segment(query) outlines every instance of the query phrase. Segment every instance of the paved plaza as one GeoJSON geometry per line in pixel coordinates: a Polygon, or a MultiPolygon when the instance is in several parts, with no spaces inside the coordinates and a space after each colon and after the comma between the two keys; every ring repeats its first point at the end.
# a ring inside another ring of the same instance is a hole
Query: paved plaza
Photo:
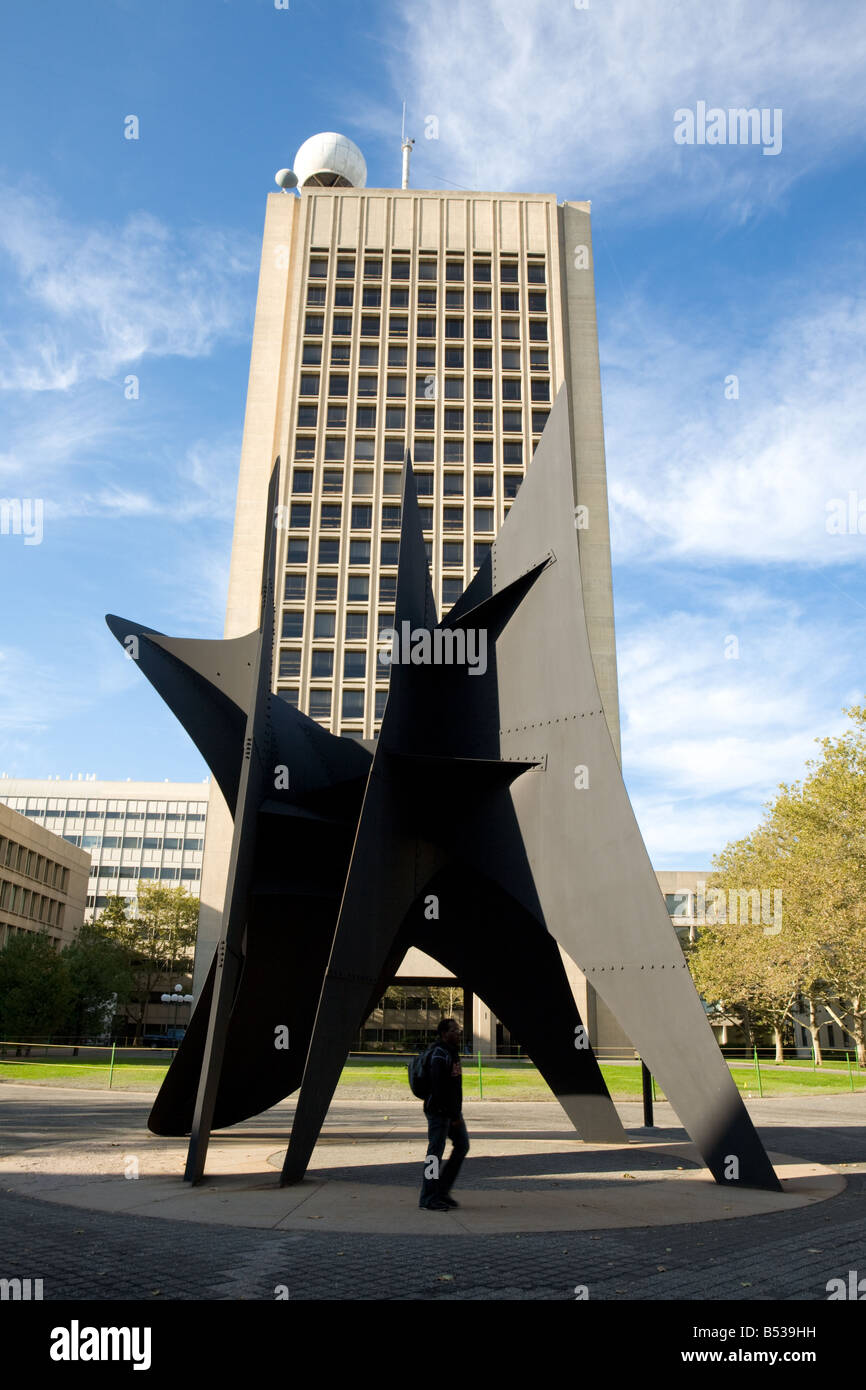
{"type": "Polygon", "coordinates": [[[719,1188],[710,1181],[666,1104],[657,1106],[657,1129],[642,1130],[639,1105],[618,1106],[634,1141],[628,1148],[581,1145],[556,1104],[477,1102],[465,1106],[472,1146],[459,1186],[460,1210],[450,1213],[419,1212],[416,1202],[426,1138],[417,1101],[336,1101],[305,1183],[279,1190],[277,1172],[294,1106],[290,1101],[213,1139],[204,1183],[193,1191],[181,1183],[184,1143],[151,1136],[144,1126],[150,1099],[137,1095],[6,1084],[0,1088],[0,1267],[3,1277],[43,1278],[45,1299],[269,1300],[281,1285],[292,1299],[571,1300],[580,1283],[598,1300],[825,1300],[827,1280],[866,1266],[866,1116],[860,1095],[750,1101],[748,1106],[787,1189],[782,1196],[719,1188]]]}

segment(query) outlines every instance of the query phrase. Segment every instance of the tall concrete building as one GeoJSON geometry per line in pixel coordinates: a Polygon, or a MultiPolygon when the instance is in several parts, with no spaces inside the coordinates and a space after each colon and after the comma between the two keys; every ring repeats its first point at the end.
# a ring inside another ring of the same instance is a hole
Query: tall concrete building
{"type": "MultiPolygon", "coordinates": [[[[282,458],[279,567],[282,605],[272,674],[275,692],[335,733],[369,739],[377,735],[387,695],[388,666],[379,660],[378,634],[389,627],[394,613],[402,463],[411,449],[436,599],[446,611],[477,569],[514,499],[562,382],[569,388],[581,572],[592,656],[614,747],[620,747],[607,499],[589,202],[558,203],[552,194],[367,188],[364,156],[344,137],[322,134],[304,143],[294,164],[300,194],[274,193],[267,200],[224,636],[236,637],[258,626],[263,535],[269,478],[275,457],[282,458]]],[[[211,788],[196,979],[200,986],[218,938],[231,831],[230,817],[216,785],[211,788]]],[[[595,1041],[619,1041],[619,1029],[569,961],[579,1004],[595,1041]]],[[[400,970],[403,978],[434,978],[446,973],[415,951],[400,970]]],[[[475,1044],[489,1045],[496,1023],[476,1000],[475,1044]]]]}

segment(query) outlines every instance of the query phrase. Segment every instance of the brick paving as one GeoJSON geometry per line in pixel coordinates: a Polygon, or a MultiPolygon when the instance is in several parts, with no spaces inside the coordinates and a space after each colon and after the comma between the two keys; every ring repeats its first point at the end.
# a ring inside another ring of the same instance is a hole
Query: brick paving
{"type": "MultiPolygon", "coordinates": [[[[866,1275],[866,1110],[861,1098],[824,1097],[813,1100],[770,1100],[750,1106],[767,1148],[826,1164],[846,1174],[849,1186],[838,1197],[799,1209],[728,1221],[651,1228],[467,1236],[443,1242],[436,1231],[449,1215],[430,1212],[430,1235],[401,1237],[229,1227],[69,1208],[0,1190],[0,1278],[43,1278],[45,1300],[274,1300],[276,1286],[286,1285],[291,1300],[407,1300],[572,1301],[575,1285],[586,1284],[593,1301],[711,1300],[826,1300],[826,1281],[855,1269],[866,1275]]],[[[130,1139],[139,1132],[146,1106],[141,1098],[56,1097],[44,1097],[0,1108],[4,1152],[37,1152],[44,1145],[80,1142],[84,1135],[130,1139]]],[[[520,1133],[519,1106],[496,1106],[497,1128],[520,1133]]],[[[466,1202],[490,1174],[472,1174],[469,1157],[462,1193],[466,1202]]],[[[683,1140],[683,1131],[673,1126],[656,1130],[658,1139],[683,1140]]],[[[625,1122],[638,1123],[636,1106],[625,1122]]]]}

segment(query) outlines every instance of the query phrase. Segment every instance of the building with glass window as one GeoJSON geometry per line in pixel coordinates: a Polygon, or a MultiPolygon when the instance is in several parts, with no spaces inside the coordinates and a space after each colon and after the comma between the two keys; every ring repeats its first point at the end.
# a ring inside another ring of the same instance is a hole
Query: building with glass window
{"type": "MultiPolygon", "coordinates": [[[[512,504],[561,384],[567,382],[570,394],[581,571],[591,649],[612,739],[619,750],[619,722],[605,466],[589,203],[558,201],[550,194],[366,188],[364,158],[352,143],[333,135],[312,138],[303,148],[299,194],[275,193],[267,199],[224,636],[236,637],[258,626],[264,515],[273,460],[281,457],[280,598],[273,680],[276,693],[338,735],[375,738],[387,698],[388,667],[379,660],[378,634],[392,625],[396,586],[402,464],[407,447],[412,453],[436,600],[446,611],[470,581],[512,504]]],[[[196,980],[202,983],[218,937],[232,823],[217,787],[212,785],[196,980]]],[[[415,951],[400,977],[441,979],[442,969],[415,951]]],[[[483,1046],[491,1041],[496,1023],[476,1000],[473,1035],[483,1046]]],[[[619,1031],[598,1000],[595,1032],[619,1031]]],[[[573,982],[586,1018],[588,985],[574,966],[573,982]]]]}
{"type": "Polygon", "coordinates": [[[74,942],[83,921],[90,862],[89,855],[81,849],[72,846],[42,822],[37,823],[8,806],[0,799],[0,950],[16,934],[22,932],[43,932],[58,951],[74,942]]]}
{"type": "Polygon", "coordinates": [[[35,827],[44,827],[70,845],[82,849],[90,858],[84,917],[88,921],[101,911],[110,896],[123,896],[134,907],[138,880],[153,880],[171,888],[181,886],[192,895],[199,896],[208,806],[208,783],[77,781],[18,779],[4,777],[0,782],[0,803],[11,808],[35,827]]]}

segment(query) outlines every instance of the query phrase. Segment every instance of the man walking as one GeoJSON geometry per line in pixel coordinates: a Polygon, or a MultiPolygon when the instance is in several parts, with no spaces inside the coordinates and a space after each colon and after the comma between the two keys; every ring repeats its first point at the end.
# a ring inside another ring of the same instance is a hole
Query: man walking
{"type": "Polygon", "coordinates": [[[419,1206],[428,1210],[447,1211],[460,1205],[449,1195],[469,1147],[468,1135],[462,1116],[462,1073],[459,1050],[461,1030],[455,1019],[442,1019],[437,1026],[437,1040],[430,1057],[430,1092],[424,1103],[424,1110],[428,1120],[428,1144],[419,1206]],[[448,1136],[452,1139],[452,1151],[446,1163],[441,1163],[448,1136]]]}

